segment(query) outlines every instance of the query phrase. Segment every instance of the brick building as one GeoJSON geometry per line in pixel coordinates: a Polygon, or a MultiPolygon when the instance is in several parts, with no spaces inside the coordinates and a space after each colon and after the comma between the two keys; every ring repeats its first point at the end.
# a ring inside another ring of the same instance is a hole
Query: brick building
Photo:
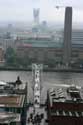
{"type": "Polygon", "coordinates": [[[81,87],[77,87],[73,85],[69,86],[68,85],[66,86],[67,85],[59,87],[57,85],[56,88],[51,88],[53,89],[48,90],[47,95],[47,110],[48,124],[51,125],[65,125],[63,124],[67,125],[65,124],[70,125],[70,124],[73,125],[82,125],[83,123],[83,95],[81,87]]]}
{"type": "MultiPolygon", "coordinates": [[[[20,57],[24,57],[34,60],[42,62],[42,63],[47,61],[50,60],[57,62],[61,62],[60,61],[64,62],[63,59],[64,59],[63,57],[64,53],[63,36],[63,32],[58,32],[60,33],[56,36],[59,37],[60,35],[60,40],[59,38],[57,42],[57,38],[51,39],[53,38],[38,38],[40,37],[35,38],[31,37],[33,38],[23,39],[18,39],[15,41],[16,51],[18,56],[20,57]],[[62,38],[61,36],[62,33],[62,38]]],[[[79,60],[83,60],[83,42],[82,44],[83,38],[83,31],[81,30],[73,30],[72,35],[72,41],[71,56],[71,61],[73,62],[77,62],[79,60]]]]}

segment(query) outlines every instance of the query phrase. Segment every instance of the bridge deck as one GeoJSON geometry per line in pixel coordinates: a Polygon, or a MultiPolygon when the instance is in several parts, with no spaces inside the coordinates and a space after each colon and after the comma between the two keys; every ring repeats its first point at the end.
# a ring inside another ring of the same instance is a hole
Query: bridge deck
{"type": "Polygon", "coordinates": [[[44,107],[42,108],[43,107],[37,108],[36,107],[34,112],[34,107],[29,107],[29,110],[27,112],[27,125],[34,125],[32,124],[37,125],[47,125],[47,123],[45,123],[45,121],[47,118],[46,111],[45,113],[45,108],[44,107]],[[37,119],[37,123],[33,123],[32,121],[28,121],[28,119],[29,119],[31,114],[33,114],[33,118],[31,119],[35,119],[35,115],[36,117],[38,113],[39,117],[42,113],[44,117],[43,118],[39,124],[37,119]]]}

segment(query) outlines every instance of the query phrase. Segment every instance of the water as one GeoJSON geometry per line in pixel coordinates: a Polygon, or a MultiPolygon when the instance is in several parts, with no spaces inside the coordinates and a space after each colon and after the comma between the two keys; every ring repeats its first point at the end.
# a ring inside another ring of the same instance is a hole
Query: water
{"type": "MultiPolygon", "coordinates": [[[[68,72],[64,73],[50,72],[44,72],[43,75],[42,79],[42,83],[43,87],[41,97],[41,101],[44,102],[46,98],[46,91],[48,88],[55,87],[57,83],[58,84],[74,84],[78,85],[83,86],[83,73],[66,73],[68,72]]],[[[32,72],[22,71],[0,71],[0,80],[7,82],[11,81],[15,81],[18,75],[19,75],[21,79],[24,83],[27,82],[28,84],[28,98],[31,102],[33,100],[33,96],[32,85],[32,72]]]]}

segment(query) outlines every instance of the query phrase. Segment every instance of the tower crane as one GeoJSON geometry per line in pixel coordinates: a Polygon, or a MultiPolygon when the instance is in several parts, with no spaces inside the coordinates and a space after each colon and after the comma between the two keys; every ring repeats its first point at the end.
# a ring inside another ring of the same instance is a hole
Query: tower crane
{"type": "Polygon", "coordinates": [[[60,6],[58,5],[54,7],[57,9],[61,8],[72,7],[70,6],[60,6]]]}

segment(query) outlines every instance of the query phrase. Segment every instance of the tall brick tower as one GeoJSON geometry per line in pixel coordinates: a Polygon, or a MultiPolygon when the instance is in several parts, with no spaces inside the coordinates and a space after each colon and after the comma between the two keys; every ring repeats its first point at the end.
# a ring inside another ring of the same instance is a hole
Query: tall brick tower
{"type": "Polygon", "coordinates": [[[68,65],[70,63],[71,59],[71,53],[72,45],[71,41],[72,37],[72,7],[66,7],[65,14],[64,28],[64,40],[63,53],[63,61],[65,65],[68,65]]]}

